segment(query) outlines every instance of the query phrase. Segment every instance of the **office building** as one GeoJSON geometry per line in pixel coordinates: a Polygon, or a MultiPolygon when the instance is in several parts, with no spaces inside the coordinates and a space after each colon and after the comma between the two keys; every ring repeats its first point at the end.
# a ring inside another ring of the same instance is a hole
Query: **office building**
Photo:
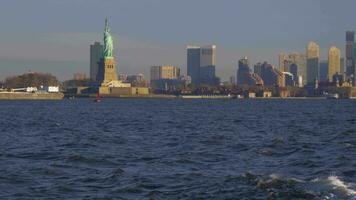
{"type": "Polygon", "coordinates": [[[314,42],[310,42],[307,47],[307,72],[306,74],[307,84],[314,84],[316,80],[319,80],[319,56],[320,58],[319,50],[319,46],[314,42]]]}
{"type": "MultiPolygon", "coordinates": [[[[354,50],[353,52],[355,41],[355,32],[353,31],[347,31],[346,34],[346,47],[345,51],[346,55],[346,77],[349,79],[353,79],[355,73],[355,63],[354,50]]],[[[355,80],[351,80],[353,81],[355,80]]]]}
{"type": "Polygon", "coordinates": [[[179,68],[175,66],[171,66],[167,65],[168,66],[151,66],[151,86],[156,92],[158,91],[162,91],[175,90],[179,86],[186,86],[190,81],[186,79],[190,76],[183,77],[185,76],[180,76],[180,68],[179,68]]]}
{"type": "Polygon", "coordinates": [[[190,76],[193,84],[199,85],[200,84],[204,84],[215,85],[219,83],[219,79],[216,76],[215,68],[216,64],[216,46],[214,45],[206,46],[202,47],[191,45],[190,44],[187,48],[187,72],[188,76],[190,76]]]}
{"type": "Polygon", "coordinates": [[[299,75],[298,74],[298,65],[294,63],[293,62],[290,66],[290,71],[289,71],[293,76],[295,80],[299,75]]]}
{"type": "Polygon", "coordinates": [[[328,79],[328,61],[326,60],[322,60],[321,62],[320,60],[319,67],[319,80],[323,82],[327,81],[328,79]]]}
{"type": "Polygon", "coordinates": [[[188,45],[187,50],[187,75],[191,77],[191,80],[193,84],[197,84],[197,86],[200,82],[200,52],[201,50],[199,46],[188,45]]]}
{"type": "Polygon", "coordinates": [[[151,81],[155,80],[166,79],[178,79],[180,76],[180,70],[178,67],[174,66],[170,66],[166,65],[168,66],[151,66],[151,81]]]}
{"type": "Polygon", "coordinates": [[[100,44],[100,42],[96,42],[92,45],[90,45],[90,78],[92,81],[96,81],[97,76],[98,72],[99,64],[101,58],[103,54],[103,45],[100,44]]]}
{"type": "Polygon", "coordinates": [[[340,55],[341,53],[339,49],[333,46],[333,47],[330,48],[328,54],[328,80],[331,81],[333,80],[333,76],[336,74],[340,74],[341,71],[340,66],[340,61],[341,57],[340,55]]]}
{"type": "Polygon", "coordinates": [[[279,69],[280,71],[284,71],[285,63],[286,58],[287,60],[287,54],[283,52],[279,53],[279,69]]]}
{"type": "Polygon", "coordinates": [[[236,78],[237,76],[237,84],[240,85],[263,85],[263,81],[261,77],[255,73],[251,73],[250,67],[250,63],[247,57],[244,57],[238,61],[238,66],[237,73],[236,78]]]}
{"type": "Polygon", "coordinates": [[[245,84],[245,79],[248,75],[250,72],[250,66],[249,68],[250,64],[249,61],[247,57],[244,57],[238,61],[238,66],[237,73],[236,78],[237,76],[237,84],[245,84]]]}
{"type": "Polygon", "coordinates": [[[260,76],[261,78],[262,72],[262,63],[258,63],[254,65],[254,73],[260,76]]]}
{"type": "Polygon", "coordinates": [[[133,75],[127,75],[127,77],[126,82],[131,83],[140,83],[145,82],[145,79],[143,74],[135,74],[133,75]]]}
{"type": "Polygon", "coordinates": [[[261,66],[261,77],[263,81],[265,86],[274,86],[285,87],[285,77],[283,73],[271,65],[266,62],[264,62],[261,66]]]}
{"type": "Polygon", "coordinates": [[[289,72],[281,72],[284,74],[285,78],[285,86],[289,86],[292,87],[296,85],[296,82],[293,74],[289,72]]]}
{"type": "MultiPolygon", "coordinates": [[[[279,56],[280,67],[280,71],[286,72],[290,72],[293,74],[296,70],[297,75],[294,77],[299,76],[301,76],[303,80],[306,80],[306,57],[304,54],[297,52],[293,52],[289,54],[281,53],[279,56]]],[[[301,83],[304,85],[307,83],[301,83]]]]}

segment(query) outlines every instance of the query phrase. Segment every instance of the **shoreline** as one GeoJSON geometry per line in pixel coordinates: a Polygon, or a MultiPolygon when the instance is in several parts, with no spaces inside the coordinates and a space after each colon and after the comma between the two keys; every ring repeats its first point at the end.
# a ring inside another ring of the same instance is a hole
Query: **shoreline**
{"type": "Polygon", "coordinates": [[[0,92],[0,100],[61,100],[64,98],[64,94],[62,93],[38,93],[20,92],[0,92]]]}
{"type": "MultiPolygon", "coordinates": [[[[217,96],[211,95],[184,95],[180,96],[172,95],[166,95],[153,94],[149,95],[101,95],[102,98],[109,98],[126,99],[130,98],[143,99],[172,99],[193,100],[205,99],[216,100],[310,100],[308,99],[315,100],[327,100],[327,98],[325,97],[265,97],[243,98],[235,98],[231,96],[215,95],[217,96]]],[[[65,98],[69,99],[74,98],[95,98],[96,96],[95,94],[79,95],[71,95],[67,94],[66,93],[65,98]]],[[[339,100],[349,99],[354,100],[356,100],[356,98],[339,98],[339,100]]]]}
{"type": "MultiPolygon", "coordinates": [[[[151,94],[149,95],[101,95],[102,98],[106,98],[115,99],[113,98],[122,99],[171,99],[194,100],[200,100],[204,99],[213,100],[327,100],[327,97],[264,97],[242,98],[237,98],[233,96],[217,95],[182,95],[178,96],[174,95],[151,94]]],[[[53,93],[39,93],[17,92],[0,92],[0,100],[61,100],[65,99],[88,98],[95,98],[97,94],[83,94],[79,95],[75,94],[53,93]]],[[[356,97],[349,98],[341,98],[338,100],[344,100],[348,99],[351,100],[356,100],[356,97]]],[[[339,99],[335,99],[333,100],[337,100],[339,99]]]]}

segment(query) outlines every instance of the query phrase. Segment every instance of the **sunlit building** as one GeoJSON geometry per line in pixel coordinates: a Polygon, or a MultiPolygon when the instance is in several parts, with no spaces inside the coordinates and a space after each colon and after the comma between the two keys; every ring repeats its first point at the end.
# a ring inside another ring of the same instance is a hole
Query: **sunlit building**
{"type": "Polygon", "coordinates": [[[318,45],[314,42],[310,42],[307,47],[307,66],[306,75],[307,83],[310,84],[314,84],[316,80],[319,80],[319,59],[320,55],[319,50],[319,45],[318,45]]]}
{"type": "MultiPolygon", "coordinates": [[[[306,55],[298,52],[293,52],[289,54],[281,53],[279,56],[280,67],[280,71],[285,72],[289,72],[293,74],[295,76],[293,77],[301,76],[302,78],[302,80],[306,80],[306,55]]],[[[304,85],[307,83],[301,83],[304,85]]]]}
{"type": "Polygon", "coordinates": [[[341,53],[339,49],[333,46],[333,47],[330,48],[328,54],[328,80],[331,81],[333,80],[333,76],[336,74],[340,74],[341,71],[340,66],[340,61],[341,57],[340,55],[341,53]]]}
{"type": "Polygon", "coordinates": [[[283,52],[282,52],[280,53],[279,54],[279,70],[284,71],[285,67],[285,61],[287,58],[287,54],[283,52]]]}
{"type": "Polygon", "coordinates": [[[152,80],[167,79],[178,79],[180,76],[180,70],[178,67],[174,66],[151,66],[151,74],[150,72],[151,77],[150,77],[152,82],[152,80]]]}

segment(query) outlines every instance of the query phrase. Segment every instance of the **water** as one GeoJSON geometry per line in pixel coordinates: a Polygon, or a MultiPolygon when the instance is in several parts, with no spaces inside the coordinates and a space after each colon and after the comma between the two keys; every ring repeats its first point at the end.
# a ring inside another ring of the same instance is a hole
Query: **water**
{"type": "Polygon", "coordinates": [[[100,103],[94,103],[90,98],[58,101],[0,101],[0,199],[356,199],[356,101],[346,100],[164,100],[152,99],[105,99],[100,103]]]}

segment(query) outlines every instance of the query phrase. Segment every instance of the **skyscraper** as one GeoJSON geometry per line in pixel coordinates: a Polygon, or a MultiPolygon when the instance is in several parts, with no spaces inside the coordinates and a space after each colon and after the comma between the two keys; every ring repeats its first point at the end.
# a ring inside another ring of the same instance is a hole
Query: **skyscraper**
{"type": "Polygon", "coordinates": [[[286,53],[282,52],[280,53],[279,54],[279,69],[280,71],[284,71],[285,69],[285,61],[287,58],[287,57],[286,53]]]}
{"type": "Polygon", "coordinates": [[[100,42],[96,42],[92,45],[90,45],[90,78],[92,81],[96,81],[99,66],[99,62],[102,56],[103,52],[103,45],[100,44],[100,42]]]}
{"type": "Polygon", "coordinates": [[[237,78],[237,84],[240,85],[263,85],[263,81],[261,77],[255,73],[251,73],[250,67],[250,63],[247,57],[243,57],[238,61],[237,78]]]}
{"type": "Polygon", "coordinates": [[[261,77],[264,83],[264,85],[269,86],[274,86],[285,87],[285,76],[282,72],[266,62],[264,62],[261,66],[260,64],[261,72],[261,77]]]}
{"type": "Polygon", "coordinates": [[[241,58],[238,62],[237,77],[236,75],[237,79],[237,84],[244,84],[244,79],[250,72],[250,63],[247,57],[242,57],[244,58],[241,58]]]}
{"type": "Polygon", "coordinates": [[[218,79],[215,74],[216,58],[216,46],[214,45],[206,46],[202,47],[189,45],[187,48],[187,71],[189,76],[191,76],[192,82],[192,83],[197,84],[217,84],[218,80],[218,79]]]}
{"type": "Polygon", "coordinates": [[[328,76],[328,60],[321,60],[319,63],[319,80],[323,82],[328,81],[326,80],[330,80],[328,76]]]}
{"type": "Polygon", "coordinates": [[[306,55],[298,52],[293,52],[289,54],[288,55],[284,53],[280,53],[279,56],[280,67],[280,71],[289,72],[293,73],[294,72],[297,72],[297,76],[296,74],[295,78],[300,76],[303,82],[302,85],[305,85],[306,83],[306,55]],[[294,71],[292,72],[292,69],[291,68],[293,64],[293,69],[294,71]]]}
{"type": "Polygon", "coordinates": [[[200,59],[200,83],[212,85],[218,84],[216,78],[216,73],[215,69],[216,63],[216,46],[214,45],[208,45],[210,46],[205,46],[201,48],[200,59]]]}
{"type": "Polygon", "coordinates": [[[254,71],[253,69],[254,73],[255,73],[260,76],[261,76],[262,72],[262,63],[258,62],[260,63],[255,64],[254,67],[254,71]]]}
{"type": "Polygon", "coordinates": [[[188,45],[187,48],[187,75],[191,77],[191,82],[194,84],[198,85],[200,82],[199,73],[200,75],[200,52],[201,50],[199,46],[188,45]]]}
{"type": "Polygon", "coordinates": [[[333,80],[333,76],[336,74],[340,74],[341,69],[340,68],[340,54],[341,54],[339,49],[334,46],[333,46],[329,49],[328,56],[328,80],[331,81],[333,80]]]}
{"type": "Polygon", "coordinates": [[[314,84],[315,80],[319,80],[319,46],[314,42],[310,42],[307,47],[307,71],[306,75],[307,83],[310,84],[314,84]]]}
{"type": "MultiPolygon", "coordinates": [[[[294,52],[290,54],[289,57],[291,60],[293,64],[297,65],[297,76],[293,77],[295,78],[296,81],[298,76],[302,77],[302,83],[300,84],[305,85],[306,83],[306,55],[299,52],[294,52]]],[[[290,72],[293,74],[293,73],[292,69],[290,72]]]]}
{"type": "Polygon", "coordinates": [[[349,78],[353,77],[355,72],[355,63],[353,55],[353,47],[355,43],[355,32],[353,31],[347,31],[346,34],[346,52],[345,50],[346,56],[346,77],[349,78]]]}

